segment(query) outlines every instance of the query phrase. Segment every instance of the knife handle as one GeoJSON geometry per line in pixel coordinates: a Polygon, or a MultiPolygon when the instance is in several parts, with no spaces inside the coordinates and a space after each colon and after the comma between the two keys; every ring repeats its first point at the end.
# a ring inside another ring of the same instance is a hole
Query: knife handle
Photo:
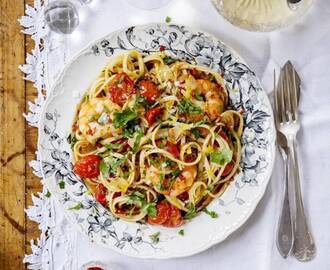
{"type": "Polygon", "coordinates": [[[293,244],[293,228],[291,212],[289,196],[289,182],[290,168],[292,168],[290,159],[288,160],[287,155],[284,150],[281,150],[284,163],[284,177],[285,175],[284,184],[284,194],[282,207],[278,225],[277,234],[276,244],[279,251],[283,258],[287,258],[292,248],[293,244]]]}

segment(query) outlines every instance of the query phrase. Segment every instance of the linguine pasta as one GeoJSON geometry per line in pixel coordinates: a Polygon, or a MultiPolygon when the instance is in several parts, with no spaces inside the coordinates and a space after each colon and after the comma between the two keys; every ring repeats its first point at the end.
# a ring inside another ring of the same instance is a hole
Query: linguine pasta
{"type": "Polygon", "coordinates": [[[241,156],[241,138],[243,127],[243,119],[240,113],[230,108],[226,89],[221,75],[210,69],[174,59],[161,52],[145,55],[133,50],[111,59],[91,86],[78,106],[70,138],[74,156],[74,170],[83,180],[97,200],[111,211],[117,217],[127,221],[142,221],[172,227],[180,226],[187,219],[194,217],[198,211],[202,210],[215,198],[222,194],[238,170],[241,156]]]}

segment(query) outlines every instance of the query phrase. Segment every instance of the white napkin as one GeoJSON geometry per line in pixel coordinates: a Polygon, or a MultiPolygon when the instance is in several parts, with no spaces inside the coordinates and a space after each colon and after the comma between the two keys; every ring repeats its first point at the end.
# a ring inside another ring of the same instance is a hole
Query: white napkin
{"type": "Polygon", "coordinates": [[[271,93],[273,78],[273,69],[277,69],[289,59],[293,62],[302,80],[301,109],[302,129],[299,135],[299,154],[302,189],[306,211],[311,224],[317,248],[317,256],[312,262],[300,263],[291,257],[286,260],[282,259],[276,248],[275,241],[276,227],[280,209],[283,183],[281,161],[278,157],[272,179],[263,198],[252,216],[242,227],[223,242],[204,252],[187,258],[166,260],[144,260],[125,257],[114,252],[91,243],[78,233],[74,229],[63,217],[60,208],[56,206],[56,229],[53,236],[52,249],[52,265],[54,269],[77,269],[86,262],[93,260],[104,262],[116,269],[148,270],[155,269],[159,270],[178,269],[182,270],[221,269],[239,270],[246,269],[262,270],[293,269],[306,269],[329,270],[330,266],[328,255],[330,251],[330,195],[330,168],[329,164],[330,158],[330,83],[330,54],[329,50],[330,38],[330,3],[326,0],[316,1],[313,7],[306,16],[293,26],[273,33],[254,33],[239,29],[230,24],[217,13],[210,1],[192,0],[174,0],[168,5],[160,9],[149,11],[137,9],[129,5],[123,0],[112,1],[94,0],[91,4],[80,9],[80,24],[77,30],[64,41],[54,34],[50,35],[52,51],[49,55],[49,83],[51,83],[63,66],[57,64],[59,55],[63,55],[62,49],[65,49],[65,60],[69,59],[89,42],[114,30],[131,25],[153,22],[164,22],[166,16],[170,16],[173,23],[182,24],[213,34],[233,48],[246,60],[261,79],[266,91],[271,93]]]}

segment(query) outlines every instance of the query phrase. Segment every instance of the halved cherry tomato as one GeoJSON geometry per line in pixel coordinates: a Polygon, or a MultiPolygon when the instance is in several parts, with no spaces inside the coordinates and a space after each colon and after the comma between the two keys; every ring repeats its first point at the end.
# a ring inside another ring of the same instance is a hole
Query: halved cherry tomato
{"type": "Polygon", "coordinates": [[[176,207],[172,205],[171,206],[170,216],[169,219],[165,221],[162,225],[166,227],[177,227],[181,226],[184,222],[183,217],[182,219],[181,211],[176,207]]]}
{"type": "Polygon", "coordinates": [[[167,221],[170,217],[171,211],[171,205],[165,200],[163,200],[159,202],[156,207],[157,209],[157,213],[156,217],[152,217],[148,216],[147,222],[150,224],[154,225],[158,225],[162,224],[167,221]]]}
{"type": "Polygon", "coordinates": [[[101,160],[99,156],[95,155],[89,155],[87,156],[86,156],[77,161],[77,162],[74,166],[74,172],[81,177],[94,178],[98,176],[100,172],[99,168],[100,162],[101,160]]]}
{"type": "Polygon", "coordinates": [[[183,201],[184,201],[188,200],[189,196],[188,192],[186,190],[185,192],[177,196],[177,198],[183,201]]]}
{"type": "Polygon", "coordinates": [[[162,114],[163,110],[162,108],[158,106],[158,107],[153,108],[149,110],[145,113],[146,120],[147,120],[149,125],[150,125],[154,124],[157,120],[158,117],[162,114]]]}
{"type": "Polygon", "coordinates": [[[220,136],[228,143],[229,143],[229,139],[225,132],[222,130],[220,132],[220,136]]]}
{"type": "Polygon", "coordinates": [[[134,83],[129,77],[126,73],[122,72],[116,75],[109,88],[110,97],[113,102],[121,106],[125,105],[124,104],[131,95],[135,93],[134,84],[134,83]]]}
{"type": "Polygon", "coordinates": [[[103,184],[99,184],[96,188],[95,196],[96,200],[104,206],[106,206],[106,193],[107,189],[105,188],[103,184]]]}
{"type": "Polygon", "coordinates": [[[141,96],[145,97],[146,99],[149,103],[153,103],[160,95],[161,93],[157,87],[156,84],[151,81],[147,80],[143,80],[139,83],[141,90],[141,96]]]}
{"type": "Polygon", "coordinates": [[[232,161],[226,165],[224,170],[221,176],[225,176],[229,175],[229,174],[232,170],[234,166],[234,162],[232,161]]]}
{"type": "Polygon", "coordinates": [[[172,143],[168,141],[167,140],[166,146],[166,150],[170,153],[176,158],[179,158],[180,154],[180,152],[177,145],[172,143]]]}

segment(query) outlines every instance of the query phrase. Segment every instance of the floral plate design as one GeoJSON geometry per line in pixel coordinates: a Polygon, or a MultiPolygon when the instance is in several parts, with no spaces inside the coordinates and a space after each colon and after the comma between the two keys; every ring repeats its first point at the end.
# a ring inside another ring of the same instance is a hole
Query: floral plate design
{"type": "Polygon", "coordinates": [[[264,193],[272,171],[275,152],[275,135],[271,105],[267,97],[254,73],[238,54],[214,37],[206,33],[192,30],[184,26],[161,24],[150,24],[129,27],[110,34],[92,43],[74,57],[57,79],[44,107],[40,123],[38,147],[44,181],[48,189],[59,202],[68,219],[76,226],[79,231],[93,241],[125,255],[142,258],[155,258],[159,259],[188,256],[202,251],[223,240],[242,225],[252,213],[264,193]],[[221,73],[230,91],[231,104],[235,109],[244,111],[243,154],[240,171],[222,196],[212,202],[208,208],[217,212],[220,217],[213,219],[204,213],[186,223],[183,227],[171,229],[152,225],[125,222],[116,218],[90,195],[81,179],[73,171],[71,146],[66,139],[70,132],[76,106],[89,86],[111,56],[135,49],[147,54],[161,49],[173,57],[209,67],[221,73]],[[177,233],[184,228],[184,236],[177,233]]]}

